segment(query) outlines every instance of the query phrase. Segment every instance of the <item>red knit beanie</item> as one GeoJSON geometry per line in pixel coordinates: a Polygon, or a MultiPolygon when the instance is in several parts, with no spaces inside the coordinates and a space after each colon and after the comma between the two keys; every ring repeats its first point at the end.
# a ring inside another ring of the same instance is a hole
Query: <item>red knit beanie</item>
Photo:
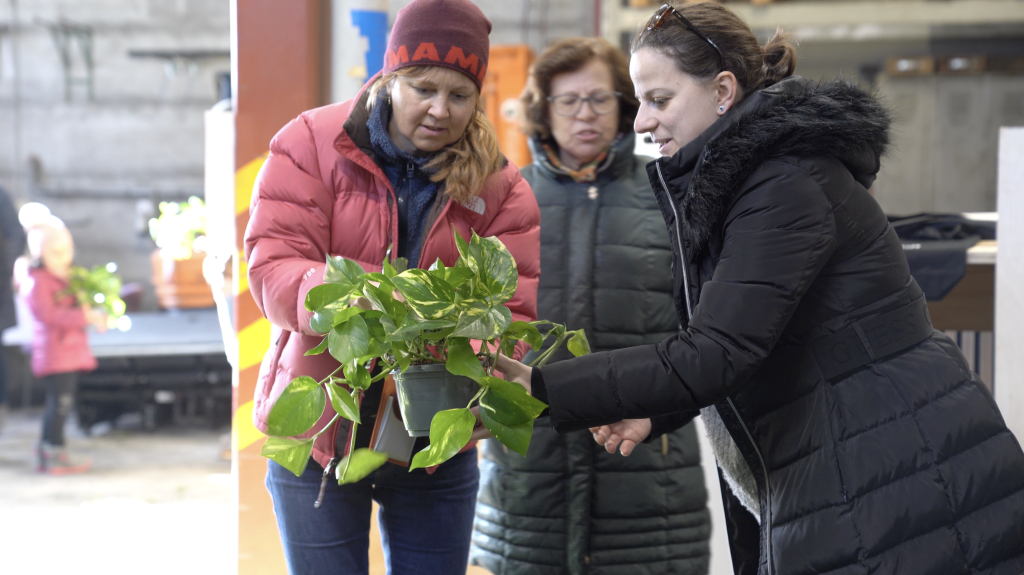
{"type": "Polygon", "coordinates": [[[403,67],[429,65],[448,67],[467,75],[480,89],[486,72],[489,52],[489,34],[492,28],[491,23],[477,6],[468,0],[415,0],[399,11],[393,26],[384,60],[383,73],[388,73],[403,67]]]}

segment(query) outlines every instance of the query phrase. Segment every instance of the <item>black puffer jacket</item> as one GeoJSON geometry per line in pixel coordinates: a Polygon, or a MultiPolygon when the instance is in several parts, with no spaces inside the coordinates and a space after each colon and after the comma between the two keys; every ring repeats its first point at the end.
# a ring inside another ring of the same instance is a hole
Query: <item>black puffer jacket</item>
{"type": "MultiPolygon", "coordinates": [[[[693,424],[669,433],[656,443],[640,446],[629,459],[607,453],[586,430],[560,436],[541,419],[536,426],[526,459],[493,441],[485,441],[471,561],[498,575],[582,575],[707,574],[710,526],[698,444],[693,424]]],[[[539,290],[538,317],[564,323],[572,329],[584,328],[595,351],[657,342],[680,330],[674,309],[670,268],[672,257],[669,238],[643,165],[651,158],[633,156],[634,138],[631,134],[616,145],[594,184],[578,183],[552,169],[535,145],[535,162],[521,171],[533,189],[541,209],[542,271],[539,290]]]]}
{"type": "Polygon", "coordinates": [[[596,354],[549,366],[536,375],[538,395],[547,397],[556,429],[567,431],[626,418],[655,416],[655,435],[691,418],[699,408],[714,406],[752,474],[759,504],[760,526],[731,499],[726,501],[736,572],[781,575],[819,574],[1018,575],[1024,570],[1024,451],[1006,426],[990,394],[969,370],[961,353],[946,336],[931,329],[917,284],[911,278],[899,240],[868,191],[888,140],[888,116],[871,95],[844,83],[817,84],[793,77],[749,96],[688,147],[647,167],[674,240],[677,305],[687,330],[658,344],[596,354]]]}
{"type": "Polygon", "coordinates": [[[0,233],[3,237],[3,247],[0,251],[0,331],[17,324],[15,307],[11,282],[15,260],[22,255],[26,246],[26,235],[18,219],[18,212],[10,197],[4,189],[0,187],[0,233]]]}

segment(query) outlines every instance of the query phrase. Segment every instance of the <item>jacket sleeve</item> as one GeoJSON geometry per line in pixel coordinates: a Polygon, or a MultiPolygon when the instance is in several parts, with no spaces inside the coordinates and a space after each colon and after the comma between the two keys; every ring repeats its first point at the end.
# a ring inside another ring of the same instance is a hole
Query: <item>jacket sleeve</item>
{"type": "Polygon", "coordinates": [[[787,164],[770,161],[749,178],[722,223],[723,249],[712,279],[705,283],[687,329],[661,343],[593,354],[544,367],[552,423],[560,433],[632,418],[646,418],[693,411],[723,400],[749,380],[773,348],[806,291],[835,249],[835,225],[828,198],[818,183],[804,171],[787,164]]]}
{"type": "MultiPolygon", "coordinates": [[[[503,169],[509,174],[511,186],[494,220],[488,228],[487,235],[496,237],[508,248],[516,262],[518,274],[517,290],[512,299],[504,305],[510,309],[513,321],[533,321],[537,319],[537,299],[540,271],[540,211],[535,197],[529,184],[514,166],[510,164],[503,169]]],[[[521,359],[531,347],[524,342],[519,342],[515,349],[514,358],[521,359]]]]}
{"type": "Polygon", "coordinates": [[[36,320],[48,326],[63,328],[84,328],[88,323],[84,312],[78,305],[68,306],[57,305],[57,291],[52,288],[52,284],[34,278],[27,302],[32,313],[36,320]]]}
{"type": "MultiPolygon", "coordinates": [[[[250,218],[245,232],[244,247],[248,265],[249,288],[258,307],[271,323],[290,331],[316,335],[308,325],[313,313],[306,311],[304,304],[306,293],[312,288],[322,283],[331,237],[331,219],[335,192],[324,185],[319,174],[316,146],[306,116],[299,116],[284,127],[271,141],[270,152],[256,180],[250,206],[250,218]]],[[[358,262],[368,271],[373,266],[368,262],[358,262]]]]}

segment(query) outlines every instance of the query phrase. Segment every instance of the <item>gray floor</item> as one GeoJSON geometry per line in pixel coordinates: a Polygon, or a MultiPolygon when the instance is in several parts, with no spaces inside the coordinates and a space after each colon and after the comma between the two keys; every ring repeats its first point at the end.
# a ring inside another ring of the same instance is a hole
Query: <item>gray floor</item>
{"type": "Polygon", "coordinates": [[[167,428],[151,433],[142,432],[138,416],[124,415],[115,427],[95,426],[92,436],[85,436],[71,420],[67,429],[70,450],[92,459],[93,469],[83,475],[60,477],[42,475],[34,472],[33,447],[39,436],[41,411],[35,409],[10,412],[0,433],[0,571],[12,574],[102,573],[114,575],[144,572],[148,575],[165,573],[220,574],[235,572],[235,540],[231,494],[230,461],[223,456],[229,448],[227,430],[167,428]]]}

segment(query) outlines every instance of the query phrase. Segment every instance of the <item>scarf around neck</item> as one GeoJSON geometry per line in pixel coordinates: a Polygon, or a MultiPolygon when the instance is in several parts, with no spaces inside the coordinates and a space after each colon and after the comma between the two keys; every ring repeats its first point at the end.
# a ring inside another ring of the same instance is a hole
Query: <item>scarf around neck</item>
{"type": "Polygon", "coordinates": [[[570,177],[576,183],[588,183],[596,181],[598,174],[610,165],[613,158],[610,151],[624,138],[624,134],[618,134],[608,146],[592,160],[582,165],[577,169],[573,170],[565,166],[561,161],[557,147],[553,141],[541,142],[545,157],[541,159],[552,172],[570,177]]]}

